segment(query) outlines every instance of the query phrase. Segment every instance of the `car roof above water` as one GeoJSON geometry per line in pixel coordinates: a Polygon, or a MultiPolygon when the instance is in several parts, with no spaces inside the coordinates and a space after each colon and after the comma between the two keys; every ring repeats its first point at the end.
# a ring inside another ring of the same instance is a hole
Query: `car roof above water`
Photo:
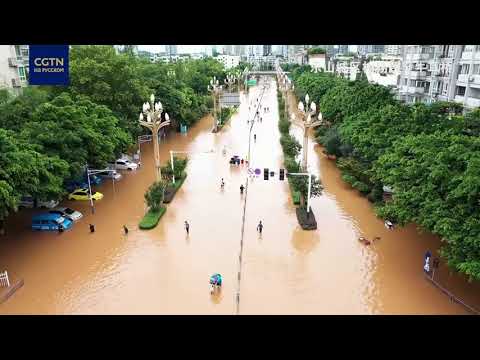
{"type": "Polygon", "coordinates": [[[32,220],[55,220],[62,216],[61,215],[53,213],[41,213],[43,214],[39,214],[32,217],[32,220]]]}

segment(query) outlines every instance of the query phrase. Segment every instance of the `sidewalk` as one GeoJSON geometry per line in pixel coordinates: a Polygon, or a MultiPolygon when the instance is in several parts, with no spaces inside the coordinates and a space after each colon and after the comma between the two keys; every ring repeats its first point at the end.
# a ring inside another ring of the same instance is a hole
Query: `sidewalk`
{"type": "Polygon", "coordinates": [[[0,305],[4,302],[9,298],[19,289],[24,285],[24,280],[15,275],[9,272],[9,275],[10,287],[0,287],[0,305]]]}

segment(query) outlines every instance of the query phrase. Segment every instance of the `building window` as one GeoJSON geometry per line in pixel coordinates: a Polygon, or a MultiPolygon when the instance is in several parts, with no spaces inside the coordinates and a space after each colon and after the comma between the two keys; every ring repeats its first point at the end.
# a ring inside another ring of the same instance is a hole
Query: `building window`
{"type": "Polygon", "coordinates": [[[26,76],[24,67],[18,67],[18,69],[19,77],[21,81],[25,81],[26,80],[26,76]]]}
{"type": "Polygon", "coordinates": [[[465,87],[461,86],[457,86],[457,91],[456,95],[460,96],[464,96],[465,94],[465,87]]]}
{"type": "Polygon", "coordinates": [[[480,64],[475,64],[473,65],[473,69],[472,73],[475,74],[480,74],[480,64]]]}
{"type": "Polygon", "coordinates": [[[461,67],[461,72],[459,73],[464,74],[468,74],[469,70],[470,64],[463,64],[461,67]]]}

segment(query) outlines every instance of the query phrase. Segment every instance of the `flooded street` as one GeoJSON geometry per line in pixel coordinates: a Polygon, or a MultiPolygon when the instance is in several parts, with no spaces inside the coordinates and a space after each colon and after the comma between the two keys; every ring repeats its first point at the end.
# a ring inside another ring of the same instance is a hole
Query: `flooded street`
{"type": "MultiPolygon", "coordinates": [[[[297,221],[287,182],[277,179],[283,160],[279,139],[276,86],[273,78],[263,98],[263,104],[270,107],[270,112],[262,116],[262,122],[254,125],[252,133],[257,135],[257,140],[251,142],[251,168],[262,168],[262,176],[249,180],[247,194],[240,195],[239,187],[246,184],[247,166],[231,166],[228,161],[232,155],[247,156],[249,128],[247,124],[249,101],[261,93],[259,86],[252,88],[248,98],[243,95],[241,108],[220,133],[211,134],[212,120],[209,116],[201,120],[185,134],[173,134],[159,145],[162,164],[167,162],[170,150],[189,151],[188,176],[156,228],[150,231],[139,231],[137,225],[145,211],[144,192],[154,180],[153,144],[142,144],[142,168],[132,173],[123,172],[124,178],[114,186],[108,180],[96,189],[104,194],[104,199],[95,203],[95,215],[91,211],[88,201],[64,202],[69,206],[82,212],[85,216],[66,233],[32,232],[29,227],[31,215],[39,210],[24,210],[7,220],[7,236],[0,238],[0,265],[24,279],[26,284],[0,307],[0,314],[235,314],[244,196],[246,200],[239,314],[468,314],[465,309],[448,298],[423,277],[423,255],[428,248],[435,254],[441,242],[434,235],[418,232],[414,225],[388,231],[381,220],[375,217],[371,204],[343,181],[333,161],[327,159],[311,137],[309,144],[309,170],[320,177],[325,188],[322,197],[312,199],[312,206],[318,225],[317,231],[302,231],[297,221]],[[212,297],[209,292],[209,276],[216,272],[223,274],[224,283],[220,295],[212,297]],[[379,235],[381,239],[369,248],[357,242],[359,235],[370,239],[379,235]],[[269,181],[263,181],[263,167],[276,172],[269,181]],[[260,219],[264,224],[263,236],[259,236],[255,229],[260,219]],[[190,235],[186,236],[183,224],[186,219],[190,224],[190,235]],[[89,223],[95,224],[97,232],[90,234],[88,228],[89,223]],[[122,230],[124,223],[131,229],[126,237],[122,230]],[[221,177],[226,181],[224,191],[220,187],[221,177]],[[221,154],[225,146],[228,154],[221,154]]],[[[480,284],[467,282],[462,276],[450,274],[443,263],[436,275],[441,284],[476,308],[480,308],[480,284]]],[[[293,124],[292,131],[300,140],[303,131],[293,124]]]]}

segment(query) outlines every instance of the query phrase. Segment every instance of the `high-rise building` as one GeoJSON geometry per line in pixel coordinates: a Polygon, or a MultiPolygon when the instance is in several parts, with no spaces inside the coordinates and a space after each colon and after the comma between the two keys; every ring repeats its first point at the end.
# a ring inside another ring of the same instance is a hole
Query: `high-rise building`
{"type": "Polygon", "coordinates": [[[357,48],[358,53],[361,55],[375,54],[384,53],[385,47],[385,45],[358,45],[357,48]]]}
{"type": "Polygon", "coordinates": [[[272,55],[272,45],[263,45],[263,56],[267,56],[272,55]]]}
{"type": "Polygon", "coordinates": [[[347,45],[338,45],[338,49],[337,49],[336,53],[339,54],[343,55],[348,53],[349,51],[349,46],[347,45]]]}
{"type": "Polygon", "coordinates": [[[28,45],[0,45],[0,88],[6,88],[15,94],[20,94],[21,88],[28,85],[29,63],[29,49],[28,45]]]}
{"type": "Polygon", "coordinates": [[[246,45],[234,45],[234,55],[239,56],[245,56],[246,54],[246,45]]]}
{"type": "Polygon", "coordinates": [[[166,45],[165,48],[166,48],[166,52],[167,56],[176,56],[177,54],[177,45],[166,45]]]}
{"type": "Polygon", "coordinates": [[[462,104],[466,110],[480,107],[480,45],[409,45],[401,47],[402,60],[401,75],[399,83],[399,98],[408,103],[422,102],[429,103],[437,101],[454,101],[462,104]]]}
{"type": "Polygon", "coordinates": [[[224,45],[223,50],[223,54],[226,55],[233,55],[233,45],[224,45]]]}
{"type": "Polygon", "coordinates": [[[400,56],[401,54],[401,45],[385,45],[385,47],[384,51],[386,55],[396,56],[400,56]]]}

